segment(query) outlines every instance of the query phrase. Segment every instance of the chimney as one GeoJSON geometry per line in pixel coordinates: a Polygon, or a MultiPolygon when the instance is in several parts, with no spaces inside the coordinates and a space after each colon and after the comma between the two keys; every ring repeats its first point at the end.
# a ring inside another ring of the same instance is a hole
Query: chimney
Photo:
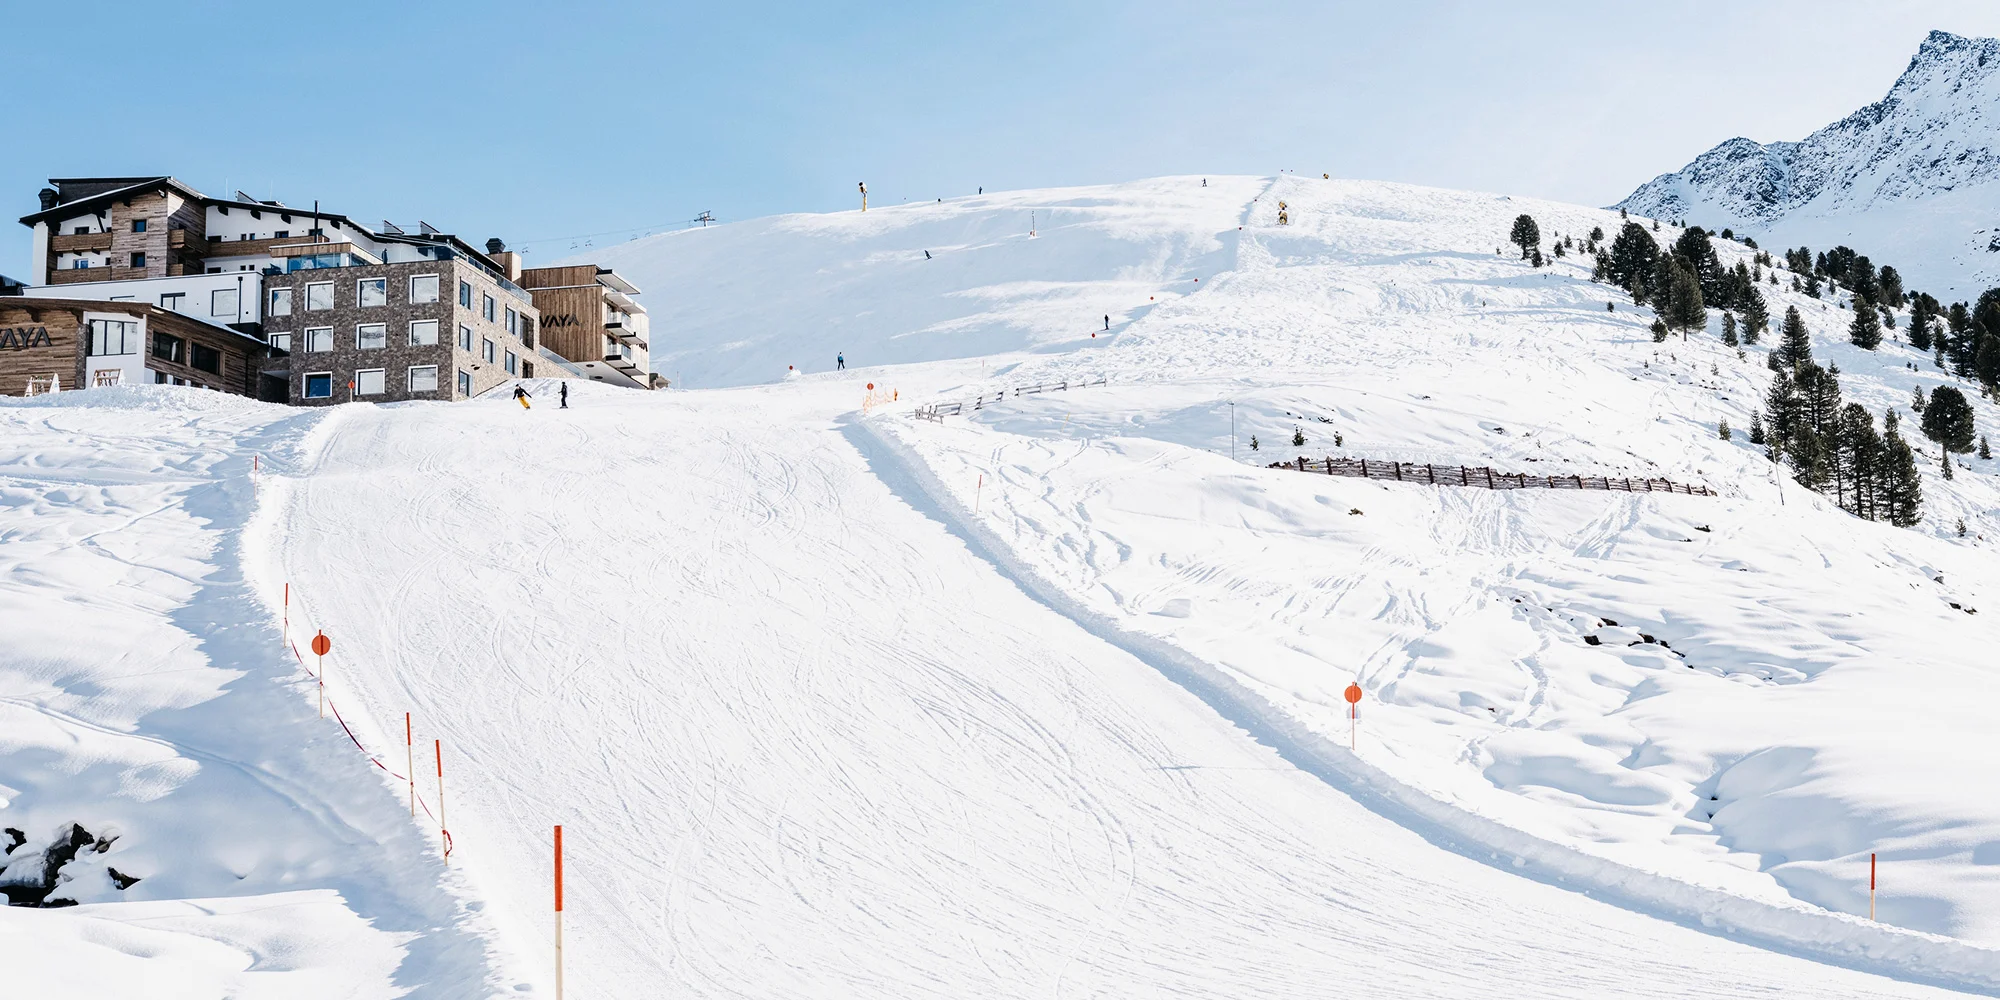
{"type": "Polygon", "coordinates": [[[54,189],[45,187],[38,192],[41,208],[44,211],[54,208],[58,203],[58,194],[54,189]]]}
{"type": "Polygon", "coordinates": [[[487,239],[485,246],[488,255],[496,255],[505,251],[505,246],[504,241],[496,237],[487,239]]]}

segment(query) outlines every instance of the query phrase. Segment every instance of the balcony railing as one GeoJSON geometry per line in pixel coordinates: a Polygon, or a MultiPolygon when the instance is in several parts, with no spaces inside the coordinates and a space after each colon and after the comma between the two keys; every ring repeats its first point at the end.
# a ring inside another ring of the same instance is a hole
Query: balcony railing
{"type": "Polygon", "coordinates": [[[105,251],[112,248],[113,234],[109,232],[78,234],[58,234],[50,236],[50,250],[57,253],[68,252],[105,251]]]}

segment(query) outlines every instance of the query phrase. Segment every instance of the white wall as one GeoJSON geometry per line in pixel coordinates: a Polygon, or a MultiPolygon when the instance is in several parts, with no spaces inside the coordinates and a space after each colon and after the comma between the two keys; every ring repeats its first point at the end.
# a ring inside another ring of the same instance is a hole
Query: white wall
{"type": "Polygon", "coordinates": [[[92,319],[138,323],[138,331],[132,353],[108,356],[89,356],[85,358],[85,372],[81,384],[69,388],[92,388],[95,384],[96,374],[101,371],[119,370],[123,385],[150,383],[152,379],[144,367],[150,340],[145,317],[121,313],[84,311],[85,328],[79,334],[87,342],[91,334],[87,325],[92,319]]]}
{"type": "Polygon", "coordinates": [[[31,297],[137,301],[162,306],[161,295],[178,292],[184,295],[180,312],[193,318],[219,324],[261,321],[263,307],[262,275],[255,272],[227,272],[219,274],[208,274],[56,285],[38,285],[24,289],[24,294],[31,297]],[[218,316],[212,315],[213,293],[216,289],[235,290],[241,289],[236,312],[218,316]]]}

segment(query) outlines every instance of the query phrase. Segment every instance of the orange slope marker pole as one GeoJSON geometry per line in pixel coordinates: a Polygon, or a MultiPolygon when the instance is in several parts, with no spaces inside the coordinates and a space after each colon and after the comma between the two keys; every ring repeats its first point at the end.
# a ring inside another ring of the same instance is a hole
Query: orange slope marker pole
{"type": "Polygon", "coordinates": [[[414,817],[416,805],[414,789],[413,738],[413,733],[410,713],[406,712],[406,772],[409,789],[409,800],[410,816],[414,817]]]}
{"type": "Polygon", "coordinates": [[[554,825],[554,912],[555,934],[555,1000],[562,1000],[564,989],[563,936],[563,868],[562,825],[554,825]]]}
{"type": "Polygon", "coordinates": [[[289,647],[289,584],[287,581],[284,585],[283,598],[283,640],[289,647]]]}
{"type": "Polygon", "coordinates": [[[449,863],[450,844],[449,840],[448,827],[445,821],[445,799],[442,767],[441,740],[435,740],[434,745],[435,750],[439,800],[438,821],[440,828],[445,864],[449,863]]]}
{"type": "Polygon", "coordinates": [[[1875,901],[1877,880],[1877,867],[1876,854],[1871,851],[1870,860],[1870,921],[1876,921],[1876,905],[1875,901]]]}

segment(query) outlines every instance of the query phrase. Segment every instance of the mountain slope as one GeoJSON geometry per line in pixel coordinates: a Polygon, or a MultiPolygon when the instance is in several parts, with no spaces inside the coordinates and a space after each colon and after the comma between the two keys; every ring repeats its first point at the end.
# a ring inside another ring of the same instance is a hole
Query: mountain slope
{"type": "Polygon", "coordinates": [[[1204,187],[1199,178],[1165,178],[1096,187],[1022,191],[822,215],[788,215],[649,237],[578,259],[615,267],[640,285],[652,316],[654,369],[686,387],[706,388],[774,381],[789,373],[831,371],[839,353],[853,366],[1076,349],[1104,332],[1104,318],[1120,329],[1158,303],[1186,293],[1197,278],[1229,267],[1235,227],[1265,182],[1259,178],[1215,177],[1204,187]]]}
{"type": "Polygon", "coordinates": [[[1869,105],[1799,141],[1762,144],[1743,138],[1730,139],[1705,153],[1679,171],[1653,179],[1615,206],[1645,217],[1689,220],[1713,229],[1728,228],[1791,245],[1808,244],[1819,250],[1843,241],[1881,262],[1894,263],[1940,294],[1978,291],[2000,270],[2000,242],[1988,231],[1993,208],[2000,204],[2000,151],[2000,114],[2000,39],[1971,39],[1934,30],[1882,101],[1869,105]]]}

